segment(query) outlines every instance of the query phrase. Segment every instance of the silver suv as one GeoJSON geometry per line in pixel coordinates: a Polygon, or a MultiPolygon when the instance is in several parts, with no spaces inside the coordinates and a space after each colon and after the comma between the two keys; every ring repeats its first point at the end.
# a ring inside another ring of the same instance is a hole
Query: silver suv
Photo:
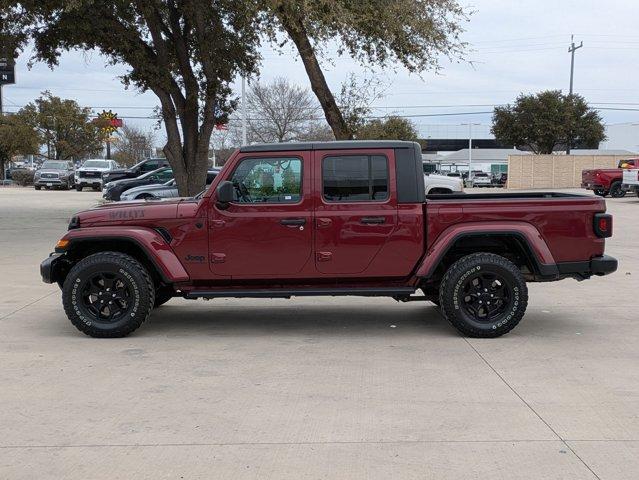
{"type": "Polygon", "coordinates": [[[72,161],[58,160],[46,160],[34,174],[34,189],[39,190],[43,187],[46,189],[57,188],[68,189],[74,187],[74,165],[72,161]]]}

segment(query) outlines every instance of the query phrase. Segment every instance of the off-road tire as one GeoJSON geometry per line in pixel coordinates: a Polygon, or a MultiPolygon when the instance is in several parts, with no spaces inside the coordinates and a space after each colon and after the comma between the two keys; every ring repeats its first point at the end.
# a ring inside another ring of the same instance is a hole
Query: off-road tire
{"type": "Polygon", "coordinates": [[[516,326],[524,315],[527,306],[528,294],[526,283],[519,269],[514,264],[504,257],[490,253],[477,253],[463,257],[452,265],[445,274],[440,285],[439,296],[440,306],[442,315],[460,332],[466,336],[478,338],[493,338],[506,334],[516,326]],[[497,318],[491,321],[478,321],[469,314],[463,306],[463,294],[462,289],[469,276],[480,272],[495,273],[505,280],[511,299],[511,303],[507,310],[497,318]]]}
{"type": "Polygon", "coordinates": [[[594,188],[593,193],[598,196],[605,197],[608,193],[609,192],[604,189],[595,189],[594,188]]]}
{"type": "Polygon", "coordinates": [[[157,308],[161,306],[170,300],[174,297],[174,292],[166,288],[160,288],[156,290],[155,295],[154,307],[152,308],[157,308]]]}
{"type": "Polygon", "coordinates": [[[155,290],[152,279],[147,271],[134,257],[118,252],[107,251],[91,255],[78,262],[71,270],[65,280],[62,292],[63,306],[68,318],[75,327],[87,335],[97,338],[114,338],[123,337],[133,332],[143,324],[149,316],[155,301],[155,290]],[[91,276],[103,272],[113,272],[125,277],[132,292],[133,311],[121,319],[111,322],[100,321],[83,305],[81,289],[91,276]]]}
{"type": "Polygon", "coordinates": [[[622,190],[621,185],[622,185],[620,181],[617,181],[612,183],[610,190],[610,194],[612,198],[622,198],[626,195],[626,191],[622,190]]]}

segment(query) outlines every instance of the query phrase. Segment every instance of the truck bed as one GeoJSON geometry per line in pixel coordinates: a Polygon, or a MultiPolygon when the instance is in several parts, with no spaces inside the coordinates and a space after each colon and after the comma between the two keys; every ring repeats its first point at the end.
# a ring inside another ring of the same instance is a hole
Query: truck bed
{"type": "Polygon", "coordinates": [[[479,226],[488,224],[499,225],[502,230],[506,231],[519,225],[530,225],[535,227],[550,249],[556,262],[572,262],[579,261],[603,254],[605,239],[597,237],[593,229],[594,214],[606,212],[605,200],[597,196],[552,192],[523,192],[521,193],[492,193],[440,195],[428,195],[423,205],[426,222],[427,249],[431,247],[438,237],[452,227],[457,227],[461,224],[479,226]]]}

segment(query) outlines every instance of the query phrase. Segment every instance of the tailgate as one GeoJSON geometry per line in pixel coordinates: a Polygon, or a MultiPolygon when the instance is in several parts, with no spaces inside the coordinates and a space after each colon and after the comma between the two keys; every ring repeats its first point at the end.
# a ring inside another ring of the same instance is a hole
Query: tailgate
{"type": "Polygon", "coordinates": [[[598,183],[598,177],[597,172],[598,174],[599,170],[583,170],[582,173],[582,185],[591,185],[597,183],[598,183]]]}

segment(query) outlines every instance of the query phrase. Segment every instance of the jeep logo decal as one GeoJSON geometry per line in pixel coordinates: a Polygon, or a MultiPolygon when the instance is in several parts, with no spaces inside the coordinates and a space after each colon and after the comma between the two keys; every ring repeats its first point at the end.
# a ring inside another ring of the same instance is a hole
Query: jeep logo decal
{"type": "Polygon", "coordinates": [[[188,262],[196,262],[200,263],[204,262],[205,258],[204,256],[200,255],[190,255],[190,254],[186,256],[185,259],[188,262]]]}

